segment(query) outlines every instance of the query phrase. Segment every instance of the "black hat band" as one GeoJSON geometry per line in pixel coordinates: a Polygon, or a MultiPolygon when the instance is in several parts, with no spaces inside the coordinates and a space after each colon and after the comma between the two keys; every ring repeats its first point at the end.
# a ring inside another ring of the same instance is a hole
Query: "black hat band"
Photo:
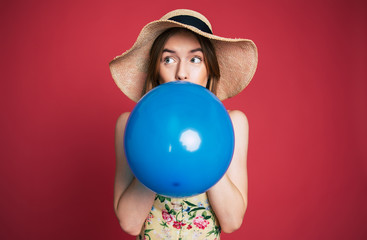
{"type": "Polygon", "coordinates": [[[213,34],[211,30],[206,23],[199,19],[195,17],[187,15],[179,15],[170,18],[167,20],[172,20],[177,22],[195,27],[204,32],[211,34],[213,34]]]}

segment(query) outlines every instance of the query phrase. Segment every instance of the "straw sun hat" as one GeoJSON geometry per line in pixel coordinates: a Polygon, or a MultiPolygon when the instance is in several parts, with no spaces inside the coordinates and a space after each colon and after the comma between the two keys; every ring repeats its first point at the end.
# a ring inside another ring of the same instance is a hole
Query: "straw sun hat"
{"type": "Polygon", "coordinates": [[[197,12],[190,10],[180,9],[169,12],[160,19],[149,23],[142,29],[133,47],[121,55],[114,58],[110,63],[110,68],[112,76],[116,84],[126,96],[136,102],[141,98],[142,90],[146,79],[149,57],[149,52],[154,41],[159,35],[169,28],[180,27],[188,29],[198,34],[211,40],[215,48],[219,64],[221,77],[220,78],[217,90],[217,95],[219,99],[223,100],[234,96],[243,90],[250,82],[256,70],[258,58],[256,45],[250,40],[246,39],[233,39],[216,36],[212,32],[212,28],[210,23],[204,16],[197,12]]]}

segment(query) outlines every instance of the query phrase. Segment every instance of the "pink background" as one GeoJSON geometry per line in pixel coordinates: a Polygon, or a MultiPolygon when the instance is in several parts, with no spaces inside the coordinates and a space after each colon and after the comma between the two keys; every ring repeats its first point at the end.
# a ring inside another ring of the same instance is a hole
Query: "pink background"
{"type": "Polygon", "coordinates": [[[367,126],[367,5],[365,1],[350,0],[268,1],[180,1],[103,1],[45,1],[16,1],[3,1],[0,5],[1,45],[1,59],[0,104],[1,108],[0,161],[0,239],[134,239],[121,231],[113,212],[114,148],[114,124],[120,113],[132,110],[134,103],[126,98],[113,83],[108,66],[109,61],[132,46],[140,30],[146,23],[157,19],[170,10],[178,8],[190,8],[201,12],[209,18],[218,36],[251,38],[257,44],[259,52],[259,65],[253,81],[246,90],[236,97],[224,102],[228,109],[240,109],[249,117],[250,129],[248,164],[249,178],[249,206],[241,229],[231,235],[223,234],[223,239],[280,239],[285,240],[334,239],[367,239],[367,126]]]}

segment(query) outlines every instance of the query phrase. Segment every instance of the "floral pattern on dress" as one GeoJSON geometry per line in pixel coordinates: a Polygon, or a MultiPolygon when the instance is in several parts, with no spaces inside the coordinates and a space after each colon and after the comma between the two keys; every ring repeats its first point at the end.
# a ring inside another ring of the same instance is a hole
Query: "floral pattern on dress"
{"type": "Polygon", "coordinates": [[[171,198],[162,196],[157,194],[152,208],[147,218],[140,234],[136,239],[147,239],[151,240],[158,239],[177,239],[181,240],[190,239],[202,239],[207,240],[220,239],[221,230],[215,215],[210,206],[208,200],[206,193],[204,193],[197,196],[186,198],[171,198]]]}
{"type": "Polygon", "coordinates": [[[195,217],[193,221],[194,225],[201,229],[205,229],[209,223],[209,221],[208,221],[202,216],[199,216],[195,217]]]}

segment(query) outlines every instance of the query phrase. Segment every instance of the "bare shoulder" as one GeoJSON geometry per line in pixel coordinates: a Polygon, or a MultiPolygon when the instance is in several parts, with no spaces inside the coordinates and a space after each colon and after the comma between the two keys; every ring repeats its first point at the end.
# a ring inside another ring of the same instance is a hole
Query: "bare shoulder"
{"type": "Polygon", "coordinates": [[[229,110],[229,114],[231,119],[234,126],[234,128],[241,128],[248,129],[248,120],[246,116],[242,111],[238,110],[229,110]]]}
{"type": "Polygon", "coordinates": [[[116,124],[116,129],[119,130],[124,129],[129,116],[130,116],[130,112],[125,112],[121,114],[118,118],[116,124]]]}

